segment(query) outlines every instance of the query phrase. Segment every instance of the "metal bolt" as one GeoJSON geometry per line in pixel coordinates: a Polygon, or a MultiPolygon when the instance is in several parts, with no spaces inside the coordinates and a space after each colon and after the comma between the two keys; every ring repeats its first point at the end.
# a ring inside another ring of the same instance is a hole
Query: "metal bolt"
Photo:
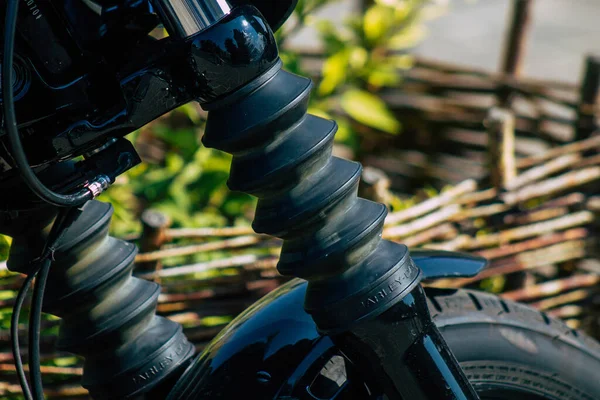
{"type": "Polygon", "coordinates": [[[261,371],[257,372],[257,381],[262,384],[266,384],[270,382],[271,378],[271,376],[268,372],[264,371],[261,371]]]}

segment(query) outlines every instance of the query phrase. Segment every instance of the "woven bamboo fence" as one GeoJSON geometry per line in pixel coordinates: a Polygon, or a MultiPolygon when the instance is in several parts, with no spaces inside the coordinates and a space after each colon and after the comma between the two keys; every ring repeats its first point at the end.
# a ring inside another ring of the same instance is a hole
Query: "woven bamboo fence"
{"type": "MultiPolygon", "coordinates": [[[[558,153],[547,152],[555,147],[584,140],[593,136],[598,105],[594,103],[597,95],[600,64],[596,58],[591,56],[586,59],[586,70],[581,88],[563,83],[518,79],[505,75],[488,73],[426,60],[418,59],[414,68],[406,74],[402,91],[383,91],[381,96],[407,127],[403,136],[373,143],[374,150],[361,161],[388,172],[394,188],[402,192],[410,193],[427,182],[437,185],[449,183],[455,184],[469,178],[496,184],[501,175],[507,173],[509,179],[519,170],[531,167],[542,153],[547,160],[558,153]],[[510,105],[502,104],[501,93],[511,92],[510,105]],[[509,135],[501,133],[501,126],[509,125],[509,135]],[[503,173],[498,168],[510,168],[503,173]],[[495,129],[494,135],[489,129],[495,129]]],[[[581,142],[591,155],[597,149],[597,142],[581,142]]],[[[596,151],[596,158],[586,161],[593,164],[599,157],[596,151]]]]}
{"type": "MultiPolygon", "coordinates": [[[[385,136],[357,123],[354,128],[363,134],[364,151],[359,160],[366,165],[361,186],[361,195],[390,204],[401,196],[409,206],[389,212],[383,237],[409,246],[468,252],[489,258],[491,264],[475,278],[443,280],[428,284],[438,287],[469,287],[496,292],[507,299],[523,302],[600,339],[600,136],[597,131],[600,59],[588,56],[580,85],[525,79],[518,75],[529,19],[530,1],[523,1],[515,8],[500,74],[418,58],[413,69],[405,74],[402,88],[378,93],[404,124],[404,132],[397,136],[385,136]],[[433,196],[411,196],[426,184],[443,189],[433,196]]],[[[144,229],[142,236],[127,238],[140,245],[136,275],[162,283],[163,290],[159,300],[158,313],[182,324],[199,352],[233,317],[286,280],[275,271],[280,241],[255,234],[249,226],[219,228],[171,229],[168,217],[149,209],[141,216],[144,229]],[[201,253],[206,256],[203,262],[188,263],[189,257],[201,253]]],[[[55,352],[54,342],[59,320],[44,320],[41,350],[47,398],[88,399],[86,391],[79,386],[82,362],[69,355],[55,352]]],[[[15,375],[7,326],[0,329],[0,398],[11,398],[21,392],[15,375]]],[[[17,290],[24,278],[4,273],[0,281],[0,293],[17,290]]],[[[304,54],[316,76],[322,58],[321,54],[304,54]]],[[[11,310],[13,298],[0,298],[1,310],[11,310]]],[[[26,338],[26,326],[22,326],[22,339],[26,338]]]]}
{"type": "MultiPolygon", "coordinates": [[[[403,210],[389,213],[384,232],[385,238],[417,247],[465,251],[484,256],[491,261],[489,267],[475,278],[446,280],[433,283],[436,287],[470,287],[503,290],[503,298],[524,302],[566,322],[570,327],[584,330],[593,336],[600,337],[599,320],[600,314],[598,284],[600,280],[600,262],[598,258],[598,215],[600,211],[600,197],[594,189],[600,181],[600,161],[596,155],[600,146],[600,135],[585,140],[555,147],[545,152],[518,159],[519,172],[504,190],[482,185],[472,178],[448,187],[440,193],[403,210]]],[[[148,210],[142,217],[145,229],[138,242],[143,250],[138,256],[138,276],[160,282],[163,288],[158,307],[158,313],[184,325],[186,333],[200,351],[227,322],[259,298],[278,286],[284,279],[277,274],[276,267],[279,240],[254,234],[250,227],[169,229],[168,218],[148,210]],[[199,253],[216,254],[208,262],[163,267],[163,261],[199,253]]],[[[48,383],[48,398],[85,398],[85,391],[77,385],[82,371],[78,361],[55,352],[53,331],[57,329],[58,321],[45,321],[42,344],[42,361],[53,361],[42,368],[48,383]],[[64,360],[65,366],[56,365],[56,360],[64,360]]],[[[20,391],[15,377],[8,332],[4,328],[0,333],[0,396],[20,391]]],[[[382,201],[389,195],[389,179],[367,167],[362,192],[382,201]]],[[[0,280],[0,290],[14,290],[20,286],[23,277],[14,275],[0,280]]],[[[0,300],[2,308],[11,308],[13,299],[0,300]]]]}

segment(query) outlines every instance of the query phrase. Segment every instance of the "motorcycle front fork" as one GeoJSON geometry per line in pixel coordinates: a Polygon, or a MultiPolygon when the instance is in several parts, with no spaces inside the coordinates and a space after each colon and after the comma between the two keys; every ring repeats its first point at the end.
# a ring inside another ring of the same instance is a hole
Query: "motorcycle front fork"
{"type": "Polygon", "coordinates": [[[310,80],[289,73],[281,69],[276,42],[266,20],[256,8],[250,5],[233,6],[224,0],[153,0],[171,36],[187,46],[189,86],[208,115],[203,144],[233,154],[229,188],[259,197],[253,228],[258,232],[282,238],[283,244],[278,269],[282,274],[306,279],[308,283],[305,305],[321,332],[330,336],[349,359],[384,390],[389,399],[422,400],[474,400],[478,397],[430,317],[424,293],[419,284],[421,272],[411,259],[406,246],[381,239],[387,208],[356,196],[362,168],[360,164],[332,156],[333,138],[337,129],[336,123],[307,113],[311,88],[310,80]]]}
{"type": "Polygon", "coordinates": [[[420,285],[398,303],[377,317],[358,323],[347,331],[332,337],[334,342],[358,370],[365,375],[367,382],[372,382],[385,393],[390,400],[452,400],[456,399],[467,400],[479,399],[430,316],[424,291],[420,285]]]}

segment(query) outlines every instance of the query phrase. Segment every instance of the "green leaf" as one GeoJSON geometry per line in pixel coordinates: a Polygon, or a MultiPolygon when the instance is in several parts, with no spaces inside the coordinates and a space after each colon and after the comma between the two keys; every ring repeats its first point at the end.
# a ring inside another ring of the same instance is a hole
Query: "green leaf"
{"type": "Polygon", "coordinates": [[[0,261],[6,260],[8,257],[10,246],[10,238],[6,236],[2,235],[0,235],[0,261]]]}
{"type": "Polygon", "coordinates": [[[280,57],[284,65],[285,70],[295,74],[303,74],[300,64],[301,60],[297,53],[283,50],[280,53],[280,57]]]}
{"type": "Polygon", "coordinates": [[[197,125],[202,121],[198,104],[194,102],[195,103],[189,103],[185,104],[179,108],[179,112],[180,111],[188,117],[190,121],[197,125]]]}
{"type": "Polygon", "coordinates": [[[333,55],[327,59],[324,63],[322,71],[323,73],[323,78],[319,86],[318,91],[319,95],[323,96],[331,94],[339,86],[347,80],[347,73],[350,54],[349,50],[344,50],[333,55]]]}
{"type": "Polygon", "coordinates": [[[16,291],[8,290],[0,290],[0,301],[4,301],[8,300],[13,299],[16,297],[17,293],[16,291]]]}
{"type": "Polygon", "coordinates": [[[400,77],[396,69],[391,65],[387,65],[383,64],[375,67],[369,74],[367,80],[370,85],[376,88],[397,86],[400,81],[400,77]]]}
{"type": "Polygon", "coordinates": [[[308,112],[310,114],[320,117],[324,119],[331,120],[333,119],[331,115],[324,110],[314,107],[309,107],[308,112]]]}
{"type": "Polygon", "coordinates": [[[348,41],[344,39],[339,31],[332,21],[324,20],[320,20],[313,22],[311,18],[309,21],[309,24],[314,26],[317,31],[324,46],[327,54],[334,54],[346,48],[348,44],[348,41]]]}
{"type": "Polygon", "coordinates": [[[230,316],[208,316],[210,317],[205,317],[201,319],[202,325],[211,327],[212,326],[217,326],[224,325],[232,321],[234,317],[230,316]]]}
{"type": "Polygon", "coordinates": [[[344,93],[341,98],[341,106],[345,112],[355,120],[365,125],[388,133],[395,134],[399,133],[401,127],[400,123],[389,110],[384,102],[376,96],[363,90],[353,89],[344,93]]]}
{"type": "Polygon", "coordinates": [[[53,359],[52,360],[53,364],[60,367],[67,367],[75,365],[77,365],[79,361],[77,357],[57,357],[53,359]]]}
{"type": "Polygon", "coordinates": [[[388,44],[391,49],[395,50],[399,50],[412,48],[416,46],[426,35],[426,30],[424,26],[414,25],[404,30],[390,38],[388,44]]]}
{"type": "Polygon", "coordinates": [[[402,54],[404,55],[388,56],[388,63],[396,68],[403,70],[408,70],[414,66],[414,59],[413,55],[409,54],[402,54]]]}
{"type": "Polygon", "coordinates": [[[368,9],[364,16],[363,27],[365,37],[372,43],[376,43],[382,41],[390,30],[394,23],[393,10],[391,10],[387,7],[383,6],[373,6],[368,9]]]}

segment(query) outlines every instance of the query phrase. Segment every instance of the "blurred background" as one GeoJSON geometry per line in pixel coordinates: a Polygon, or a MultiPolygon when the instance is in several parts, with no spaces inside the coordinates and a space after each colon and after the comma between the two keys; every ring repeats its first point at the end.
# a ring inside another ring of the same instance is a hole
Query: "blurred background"
{"type": "MultiPolygon", "coordinates": [[[[286,69],[314,78],[311,113],[338,120],[339,128],[335,150],[337,155],[362,162],[365,166],[360,189],[362,196],[387,204],[390,211],[383,237],[417,247],[471,252],[490,258],[490,266],[476,278],[435,282],[436,286],[477,288],[527,303],[563,321],[567,326],[600,338],[599,254],[600,170],[600,136],[596,133],[600,82],[600,24],[600,2],[589,0],[301,0],[293,16],[277,34],[286,69]]],[[[135,274],[163,284],[158,313],[181,323],[199,350],[241,311],[286,280],[275,271],[280,241],[254,234],[251,228],[255,199],[226,189],[230,156],[201,146],[205,115],[197,104],[187,104],[129,136],[145,162],[118,179],[117,183],[100,199],[112,203],[115,209],[112,234],[140,245],[135,274]]],[[[53,351],[58,320],[46,316],[42,346],[44,372],[50,398],[88,398],[79,384],[82,363],[74,357],[53,351]]],[[[11,238],[0,238],[0,398],[21,398],[12,363],[8,331],[13,299],[23,277],[8,272],[4,263],[11,238]]]]}

